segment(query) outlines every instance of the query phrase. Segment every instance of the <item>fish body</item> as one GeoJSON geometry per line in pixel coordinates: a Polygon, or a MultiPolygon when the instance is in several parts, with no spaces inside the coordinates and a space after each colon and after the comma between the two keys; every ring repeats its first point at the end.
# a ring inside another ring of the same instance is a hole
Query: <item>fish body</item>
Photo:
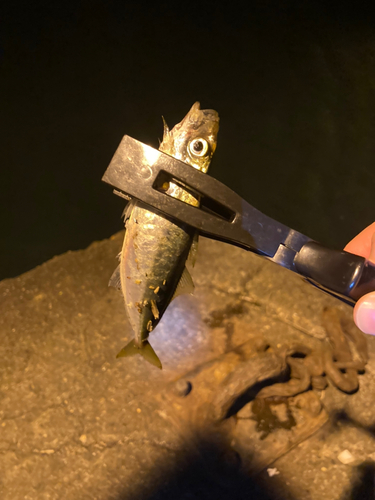
{"type": "MultiPolygon", "coordinates": [[[[161,369],[161,362],[147,340],[151,331],[155,328],[172,299],[181,293],[193,292],[194,285],[185,264],[197,235],[193,229],[185,225],[176,223],[151,211],[140,202],[130,201],[124,212],[126,230],[118,267],[110,280],[110,284],[120,289],[123,294],[126,312],[135,336],[133,340],[119,352],[118,357],[140,354],[153,364],[161,369]]],[[[219,117],[215,110],[201,110],[197,101],[184,119],[170,131],[164,121],[164,135],[160,150],[183,161],[206,173],[216,146],[219,117]]],[[[169,182],[162,186],[163,191],[172,196],[192,205],[199,206],[199,199],[181,186],[169,182]]]]}

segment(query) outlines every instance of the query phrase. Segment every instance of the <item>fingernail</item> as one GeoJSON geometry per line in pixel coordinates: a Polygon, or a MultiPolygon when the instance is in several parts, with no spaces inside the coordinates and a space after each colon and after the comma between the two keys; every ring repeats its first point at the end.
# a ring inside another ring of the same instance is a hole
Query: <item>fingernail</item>
{"type": "Polygon", "coordinates": [[[354,310],[354,320],[358,328],[367,334],[371,334],[375,335],[375,293],[372,293],[365,296],[358,301],[354,310]]]}

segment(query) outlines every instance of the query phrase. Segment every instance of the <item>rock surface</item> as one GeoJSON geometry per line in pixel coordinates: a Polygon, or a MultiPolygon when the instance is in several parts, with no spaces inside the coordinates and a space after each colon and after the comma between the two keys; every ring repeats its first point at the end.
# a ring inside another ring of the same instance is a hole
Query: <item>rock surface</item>
{"type": "MultiPolygon", "coordinates": [[[[203,437],[194,447],[181,438],[181,431],[169,421],[160,403],[160,394],[186,373],[250,340],[267,342],[276,347],[302,343],[314,349],[325,337],[320,316],[325,305],[337,306],[347,315],[351,314],[350,308],[304,283],[301,279],[263,259],[236,248],[202,238],[193,275],[196,286],[195,296],[180,296],[172,302],[150,340],[163,363],[162,372],[139,357],[116,360],[115,355],[132,336],[124,311],[121,294],[107,286],[124,236],[122,231],[109,240],[94,243],[87,249],[58,256],[22,276],[0,282],[0,349],[2,361],[0,368],[0,496],[1,500],[87,499],[94,500],[219,498],[248,498],[334,500],[365,497],[373,489],[375,436],[375,338],[368,338],[370,358],[365,374],[360,377],[360,390],[352,395],[343,394],[331,386],[319,395],[331,420],[323,428],[273,463],[279,474],[270,477],[266,470],[253,477],[239,463],[236,454],[222,456],[213,443],[203,437]],[[342,464],[338,457],[346,449],[354,458],[350,464],[342,464]]],[[[179,398],[189,398],[190,389],[182,394],[175,390],[176,406],[179,398]]]]}

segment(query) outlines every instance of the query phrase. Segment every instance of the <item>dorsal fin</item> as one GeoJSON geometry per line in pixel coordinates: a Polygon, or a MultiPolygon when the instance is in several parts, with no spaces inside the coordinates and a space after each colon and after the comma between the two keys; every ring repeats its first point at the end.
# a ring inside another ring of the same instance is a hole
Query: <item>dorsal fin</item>
{"type": "Polygon", "coordinates": [[[170,131],[166,121],[162,115],[162,117],[164,130],[163,131],[163,141],[167,141],[169,139],[169,135],[170,131]]]}
{"type": "Polygon", "coordinates": [[[172,299],[173,300],[178,296],[184,294],[192,294],[194,291],[195,287],[193,281],[189,272],[187,268],[185,267],[172,299]]]}
{"type": "Polygon", "coordinates": [[[115,288],[116,289],[121,290],[121,282],[120,269],[120,265],[118,265],[110,278],[108,286],[111,286],[115,288]]]}

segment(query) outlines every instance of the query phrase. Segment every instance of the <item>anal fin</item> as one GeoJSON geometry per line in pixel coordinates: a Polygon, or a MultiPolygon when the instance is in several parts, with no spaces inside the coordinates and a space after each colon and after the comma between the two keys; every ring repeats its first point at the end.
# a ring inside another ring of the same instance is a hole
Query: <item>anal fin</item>
{"type": "Polygon", "coordinates": [[[178,296],[184,294],[192,294],[194,291],[195,287],[191,276],[187,268],[185,267],[172,299],[172,300],[176,298],[178,296]]]}

